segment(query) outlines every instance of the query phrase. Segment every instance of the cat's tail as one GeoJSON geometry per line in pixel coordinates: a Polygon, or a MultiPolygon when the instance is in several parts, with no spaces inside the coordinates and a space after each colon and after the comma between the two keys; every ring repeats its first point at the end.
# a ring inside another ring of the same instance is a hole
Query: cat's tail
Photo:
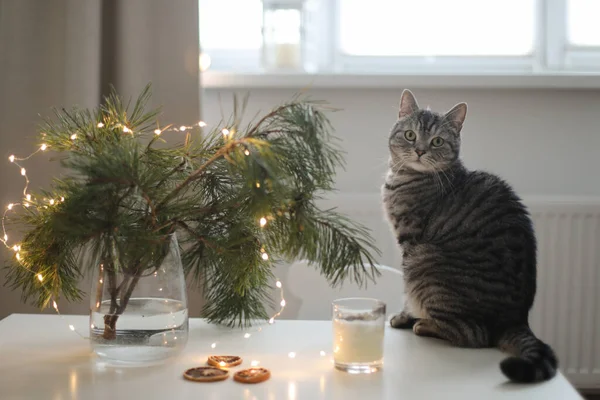
{"type": "Polygon", "coordinates": [[[497,345],[502,350],[513,356],[502,361],[500,367],[505,376],[509,378],[511,381],[523,383],[531,383],[549,380],[556,375],[558,362],[554,352],[551,347],[537,338],[530,329],[527,324],[508,329],[499,337],[497,345]]]}

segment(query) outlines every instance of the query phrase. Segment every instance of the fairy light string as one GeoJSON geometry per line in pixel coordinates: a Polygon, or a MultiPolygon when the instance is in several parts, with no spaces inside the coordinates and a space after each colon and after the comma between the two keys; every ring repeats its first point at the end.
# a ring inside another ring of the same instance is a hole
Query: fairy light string
{"type": "MultiPolygon", "coordinates": [[[[24,180],[23,197],[21,202],[8,203],[1,217],[2,236],[0,240],[5,247],[15,253],[15,257],[21,266],[32,274],[32,279],[36,280],[40,285],[47,285],[43,274],[29,269],[24,262],[24,257],[21,253],[21,247],[19,243],[9,244],[9,236],[6,227],[6,221],[9,213],[14,211],[16,207],[25,207],[36,206],[45,208],[59,204],[66,199],[62,196],[56,199],[49,199],[45,198],[41,201],[36,200],[28,191],[30,183],[27,170],[22,163],[29,160],[38,153],[46,151],[50,146],[44,143],[36,150],[25,157],[17,157],[11,154],[8,158],[9,162],[17,167],[20,174],[24,180]]],[[[178,127],[171,125],[156,128],[153,132],[157,137],[165,132],[185,132],[197,127],[203,128],[208,125],[202,120],[192,126],[182,125],[178,127]]],[[[271,326],[284,310],[286,303],[282,284],[278,279],[275,284],[279,292],[280,301],[278,310],[267,321],[271,326]]],[[[125,124],[119,123],[108,127],[108,129],[121,129],[124,134],[134,134],[133,130],[125,124]]],[[[243,339],[248,339],[255,333],[262,331],[262,326],[252,330],[246,330],[243,335],[243,339]]],[[[51,296],[52,307],[60,318],[65,319],[59,309],[56,299],[51,296]]],[[[90,339],[78,331],[74,325],[69,323],[67,328],[83,339],[90,339]]],[[[227,140],[234,132],[224,127],[221,132],[227,140]]],[[[259,228],[265,228],[267,221],[267,217],[261,217],[258,221],[259,228]]],[[[265,261],[269,261],[269,256],[263,246],[261,252],[261,258],[265,261]]],[[[75,143],[78,138],[77,132],[70,135],[70,139],[75,143]]],[[[103,122],[97,122],[97,128],[102,128],[106,126],[103,122]]],[[[210,347],[215,350],[219,342],[213,342],[210,347]]],[[[245,148],[244,154],[249,157],[250,151],[245,148]]],[[[253,361],[252,366],[258,365],[259,361],[253,361]]],[[[256,187],[260,189],[260,183],[256,181],[256,187]]]]}

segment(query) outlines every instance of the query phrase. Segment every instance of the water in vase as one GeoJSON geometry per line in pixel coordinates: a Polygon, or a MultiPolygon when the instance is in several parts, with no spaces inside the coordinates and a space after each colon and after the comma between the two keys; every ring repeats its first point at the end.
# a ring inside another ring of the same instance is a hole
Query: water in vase
{"type": "Polygon", "coordinates": [[[156,362],[174,356],[184,348],[188,337],[188,311],[182,302],[168,299],[152,298],[132,298],[128,303],[124,313],[118,316],[115,326],[115,334],[108,335],[105,329],[105,316],[110,313],[110,301],[105,301],[91,313],[90,330],[90,342],[95,353],[104,361],[111,363],[128,364],[139,364],[156,362]]]}

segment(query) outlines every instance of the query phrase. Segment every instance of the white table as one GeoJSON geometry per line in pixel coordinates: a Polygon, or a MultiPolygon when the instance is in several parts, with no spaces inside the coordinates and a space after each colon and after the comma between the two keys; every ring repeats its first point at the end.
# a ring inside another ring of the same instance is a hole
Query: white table
{"type": "Polygon", "coordinates": [[[320,321],[280,321],[243,340],[243,332],[212,326],[199,319],[190,319],[190,337],[185,351],[176,360],[158,366],[138,368],[115,368],[99,363],[91,353],[88,342],[69,330],[68,324],[72,324],[81,332],[87,334],[88,316],[19,315],[15,313],[0,322],[0,399],[49,399],[53,400],[82,399],[116,400],[151,399],[245,399],[288,400],[317,399],[442,399],[446,400],[487,399],[567,400],[581,398],[561,374],[547,383],[532,385],[509,384],[501,374],[498,364],[505,356],[495,349],[471,350],[452,348],[438,340],[417,337],[410,332],[387,328],[385,335],[385,363],[383,371],[369,375],[350,375],[334,369],[330,359],[332,340],[331,323],[320,321]],[[238,384],[231,379],[215,383],[196,383],[183,380],[182,374],[187,368],[203,365],[208,354],[237,354],[245,359],[244,365],[249,367],[252,360],[260,360],[260,365],[271,369],[272,377],[269,381],[255,385],[238,384]],[[211,350],[211,343],[219,341],[216,350],[211,350]],[[297,352],[296,358],[288,358],[289,352],[297,352]],[[327,352],[326,356],[319,355],[322,350],[327,352]]]}

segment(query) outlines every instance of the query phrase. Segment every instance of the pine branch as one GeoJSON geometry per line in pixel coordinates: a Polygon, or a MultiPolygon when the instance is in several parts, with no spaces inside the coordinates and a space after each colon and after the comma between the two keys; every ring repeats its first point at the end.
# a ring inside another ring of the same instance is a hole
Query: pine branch
{"type": "Polygon", "coordinates": [[[83,273],[98,264],[92,262],[82,263],[82,257],[103,261],[111,300],[110,312],[105,316],[105,338],[110,339],[116,333],[118,316],[123,313],[139,280],[155,271],[166,254],[158,237],[176,232],[180,242],[185,273],[196,278],[207,300],[203,315],[212,322],[243,326],[267,317],[265,308],[270,302],[268,287],[272,265],[282,259],[304,258],[315,264],[333,286],[350,279],[360,283],[374,277],[366,266],[373,263],[377,251],[367,230],[332,210],[320,210],[314,201],[333,189],[336,169],[343,167],[343,159],[322,104],[295,99],[276,108],[245,129],[240,129],[241,117],[248,98],[235,102],[234,113],[226,125],[232,133],[225,138],[219,126],[201,138],[170,146],[155,146],[161,141],[155,134],[157,110],[145,111],[151,89],[146,87],[131,109],[113,91],[97,110],[56,110],[54,119],[45,121],[38,140],[56,152],[66,173],[63,178],[54,180],[50,190],[33,195],[30,207],[22,211],[14,222],[20,224],[25,233],[18,261],[14,256],[7,266],[7,283],[40,306],[46,306],[52,298],[78,299],[81,294],[76,286],[83,273]],[[128,277],[117,283],[116,275],[125,271],[128,277]],[[264,228],[258,222],[263,216],[269,221],[264,228]],[[43,199],[65,199],[51,205],[43,199]]]}

